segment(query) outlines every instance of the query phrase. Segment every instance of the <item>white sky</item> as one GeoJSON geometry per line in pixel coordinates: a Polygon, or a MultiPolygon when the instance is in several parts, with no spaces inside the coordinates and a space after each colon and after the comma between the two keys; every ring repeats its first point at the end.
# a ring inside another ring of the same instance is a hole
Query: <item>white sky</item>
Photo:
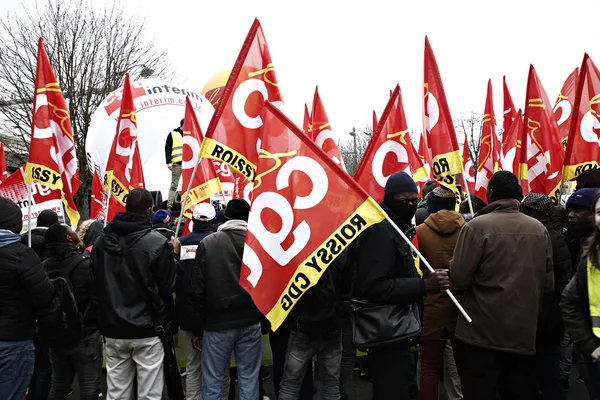
{"type": "MultiPolygon", "coordinates": [[[[344,135],[354,126],[360,129],[372,120],[372,109],[380,115],[395,84],[401,85],[410,130],[422,131],[421,113],[424,35],[428,35],[438,62],[452,115],[457,116],[471,110],[483,112],[487,79],[492,78],[497,122],[501,125],[502,107],[502,76],[506,75],[516,107],[522,109],[529,63],[534,64],[551,101],[555,99],[566,77],[581,61],[584,51],[600,64],[600,54],[597,17],[600,13],[600,0],[547,1],[519,0],[490,1],[464,0],[395,1],[391,0],[351,1],[304,0],[300,1],[188,0],[126,0],[127,11],[147,16],[148,34],[154,37],[156,45],[166,47],[180,82],[200,91],[207,79],[220,70],[231,68],[254,17],[261,21],[269,46],[288,115],[296,124],[302,124],[304,102],[311,104],[316,84],[334,131],[344,135]]],[[[17,1],[1,1],[0,14],[23,8],[17,1]]],[[[22,0],[25,6],[35,5],[35,0],[22,0]]],[[[99,4],[104,0],[92,0],[99,4]]]]}

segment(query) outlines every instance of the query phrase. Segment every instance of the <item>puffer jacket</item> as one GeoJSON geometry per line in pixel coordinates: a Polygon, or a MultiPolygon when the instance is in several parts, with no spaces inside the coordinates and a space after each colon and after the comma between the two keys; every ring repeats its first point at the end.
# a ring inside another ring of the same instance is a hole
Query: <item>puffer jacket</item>
{"type": "Polygon", "coordinates": [[[39,257],[33,250],[21,243],[21,236],[6,230],[0,230],[0,341],[17,341],[30,340],[34,338],[36,329],[36,315],[47,308],[51,304],[54,294],[54,289],[42,267],[39,257]]]}
{"type": "Polygon", "coordinates": [[[98,321],[101,334],[107,337],[122,339],[137,339],[157,336],[155,329],[157,325],[167,322],[167,308],[174,308],[172,301],[172,293],[177,271],[176,260],[164,237],[153,230],[150,218],[127,212],[117,214],[112,222],[108,224],[96,242],[92,250],[93,272],[95,283],[95,290],[100,307],[98,321]],[[119,237],[124,237],[126,245],[130,250],[136,262],[135,266],[129,265],[119,244],[119,237]],[[143,279],[141,283],[133,269],[138,268],[143,279]],[[144,291],[149,297],[149,304],[145,301],[144,291]]]}
{"type": "MultiPolygon", "coordinates": [[[[46,241],[44,236],[47,229],[47,227],[37,227],[31,230],[31,247],[36,253],[39,257],[41,261],[43,261],[48,258],[48,252],[46,248],[46,241]]],[[[27,246],[29,242],[28,235],[28,231],[22,235],[22,243],[27,246]]]]}
{"type": "Polygon", "coordinates": [[[49,277],[62,277],[68,279],[72,283],[75,298],[79,312],[84,315],[84,336],[87,336],[97,330],[97,304],[92,304],[93,279],[92,272],[92,262],[89,257],[85,257],[80,249],[76,245],[70,244],[53,244],[47,244],[49,257],[43,264],[45,270],[49,277]]]}
{"type": "MultiPolygon", "coordinates": [[[[419,250],[434,269],[448,269],[461,230],[466,222],[460,213],[454,211],[442,210],[429,215],[423,224],[416,227],[419,250]]],[[[458,310],[448,295],[443,293],[429,293],[424,302],[424,311],[422,335],[422,340],[440,340],[454,337],[458,315],[458,310]]],[[[463,294],[452,288],[453,294],[460,300],[463,294]]],[[[430,274],[426,269],[422,269],[426,277],[430,274]]]]}

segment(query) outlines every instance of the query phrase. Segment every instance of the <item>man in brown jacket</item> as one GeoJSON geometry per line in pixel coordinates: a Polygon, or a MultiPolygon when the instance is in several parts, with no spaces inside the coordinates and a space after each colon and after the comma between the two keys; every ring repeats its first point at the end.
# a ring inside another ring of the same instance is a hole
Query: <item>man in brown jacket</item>
{"type": "Polygon", "coordinates": [[[473,220],[462,228],[450,267],[451,278],[454,286],[464,291],[463,306],[474,321],[470,324],[460,315],[458,319],[456,333],[467,360],[469,391],[473,399],[484,400],[500,398],[513,400],[534,398],[532,385],[537,325],[543,314],[543,310],[550,306],[554,286],[551,239],[547,230],[540,222],[519,212],[522,195],[517,177],[507,171],[499,171],[490,179],[487,191],[488,206],[481,210],[473,220]]]}

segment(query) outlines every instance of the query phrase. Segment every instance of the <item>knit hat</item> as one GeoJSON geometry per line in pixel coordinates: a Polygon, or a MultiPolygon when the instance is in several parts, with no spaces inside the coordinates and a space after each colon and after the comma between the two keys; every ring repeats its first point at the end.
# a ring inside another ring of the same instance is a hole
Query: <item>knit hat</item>
{"type": "Polygon", "coordinates": [[[230,220],[241,220],[248,221],[249,214],[250,210],[250,205],[246,200],[242,199],[233,199],[228,202],[226,208],[224,212],[225,217],[230,220]]]}
{"type": "Polygon", "coordinates": [[[17,226],[20,221],[22,221],[22,213],[20,208],[11,200],[7,198],[0,197],[0,210],[2,210],[0,213],[0,229],[8,229],[17,226]]]}
{"type": "Polygon", "coordinates": [[[572,194],[567,201],[566,206],[567,209],[580,208],[591,210],[595,194],[598,189],[594,188],[585,188],[577,191],[572,194]]]}
{"type": "Polygon", "coordinates": [[[551,215],[554,209],[554,204],[550,198],[547,195],[538,193],[530,193],[522,200],[522,206],[528,208],[532,210],[538,211],[546,215],[551,215]]]}
{"type": "Polygon", "coordinates": [[[428,180],[423,187],[422,192],[422,197],[424,198],[431,192],[436,188],[436,182],[432,180],[428,180]]]}
{"type": "Polygon", "coordinates": [[[434,213],[439,211],[443,209],[446,210],[454,210],[456,205],[456,199],[455,195],[453,191],[441,186],[436,188],[430,192],[426,199],[427,205],[429,212],[434,213]]]}
{"type": "Polygon", "coordinates": [[[159,209],[153,214],[152,219],[152,223],[153,225],[162,223],[163,224],[168,225],[171,221],[172,217],[169,211],[164,209],[159,209]]]}
{"type": "Polygon", "coordinates": [[[48,209],[44,210],[39,214],[37,219],[36,226],[41,227],[49,227],[59,222],[58,216],[56,212],[52,210],[48,209]]]}
{"type": "Polygon", "coordinates": [[[384,192],[385,197],[393,196],[400,193],[404,193],[409,192],[418,193],[418,189],[413,179],[410,175],[403,171],[399,171],[392,174],[387,181],[384,192]]]}
{"type": "Polygon", "coordinates": [[[193,213],[193,219],[197,221],[207,222],[212,220],[216,218],[216,213],[215,209],[211,204],[207,203],[200,203],[195,206],[193,213]]]}

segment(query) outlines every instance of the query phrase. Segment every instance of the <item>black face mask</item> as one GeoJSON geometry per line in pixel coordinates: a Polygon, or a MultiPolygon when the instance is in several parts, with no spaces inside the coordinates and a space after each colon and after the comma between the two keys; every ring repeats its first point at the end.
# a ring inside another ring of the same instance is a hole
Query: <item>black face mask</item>
{"type": "Polygon", "coordinates": [[[588,222],[585,222],[577,220],[568,220],[565,226],[565,238],[568,243],[579,243],[583,240],[587,239],[593,232],[594,226],[588,222]]]}
{"type": "Polygon", "coordinates": [[[395,215],[398,220],[406,224],[410,224],[412,219],[414,216],[418,207],[418,204],[410,204],[403,201],[394,200],[390,200],[385,203],[391,210],[395,215]]]}

